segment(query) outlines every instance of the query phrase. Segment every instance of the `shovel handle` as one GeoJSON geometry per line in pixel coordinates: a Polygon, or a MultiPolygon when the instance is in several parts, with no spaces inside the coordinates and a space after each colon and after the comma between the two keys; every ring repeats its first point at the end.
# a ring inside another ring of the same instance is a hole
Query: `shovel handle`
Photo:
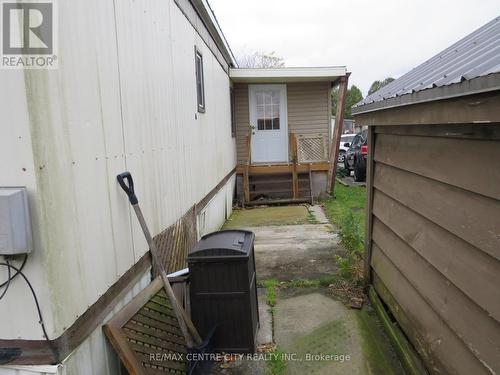
{"type": "Polygon", "coordinates": [[[133,179],[130,173],[130,172],[127,171],[117,175],[117,180],[119,184],[124,191],[127,195],[129,199],[130,204],[134,205],[138,204],[138,200],[135,194],[134,188],[134,184],[133,179]]]}

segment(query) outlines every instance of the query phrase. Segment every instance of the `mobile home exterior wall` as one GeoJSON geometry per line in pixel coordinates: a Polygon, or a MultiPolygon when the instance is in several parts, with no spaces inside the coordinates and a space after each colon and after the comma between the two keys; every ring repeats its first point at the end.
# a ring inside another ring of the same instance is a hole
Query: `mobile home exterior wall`
{"type": "MultiPolygon", "coordinates": [[[[1,186],[27,186],[33,223],[35,248],[29,258],[25,270],[38,295],[49,336],[54,338],[60,335],[123,275],[148,249],[125,195],[116,184],[115,175],[128,169],[134,177],[140,202],[152,233],[157,234],[173,223],[214,188],[236,165],[235,144],[231,134],[230,111],[230,84],[226,64],[214,49],[216,45],[188,2],[164,1],[87,1],[58,2],[59,20],[59,70],[0,71],[2,84],[0,108],[5,117],[0,140],[1,186]],[[195,74],[195,47],[204,55],[206,113],[197,113],[195,74]]],[[[10,323],[0,325],[0,337],[4,339],[43,339],[31,296],[22,282],[16,280],[2,302],[0,320],[10,323]]],[[[85,344],[90,355],[69,357],[66,361],[67,368],[79,369],[79,373],[115,374],[117,366],[108,366],[102,347],[107,345],[99,329],[85,344]]],[[[210,210],[210,219],[220,223],[230,214],[234,182],[233,176],[203,211],[210,210]]]]}

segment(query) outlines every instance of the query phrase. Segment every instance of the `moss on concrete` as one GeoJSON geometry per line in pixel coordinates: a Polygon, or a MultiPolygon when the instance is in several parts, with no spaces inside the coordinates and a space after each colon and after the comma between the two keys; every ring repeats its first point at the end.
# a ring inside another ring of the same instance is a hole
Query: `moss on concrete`
{"type": "Polygon", "coordinates": [[[371,305],[365,305],[362,310],[357,311],[356,315],[358,320],[358,327],[361,334],[363,355],[365,359],[368,373],[376,375],[404,375],[405,372],[388,338],[385,334],[381,323],[371,305]]]}
{"type": "Polygon", "coordinates": [[[323,324],[307,335],[298,336],[293,339],[289,352],[294,353],[303,361],[295,362],[287,362],[287,373],[291,374],[322,373],[330,373],[332,370],[332,366],[337,367],[337,365],[342,366],[345,360],[346,356],[351,355],[352,349],[350,346],[350,333],[345,322],[339,320],[328,322],[323,324]],[[307,355],[338,355],[338,360],[308,360],[307,355]]]}
{"type": "Polygon", "coordinates": [[[234,229],[259,226],[282,225],[307,224],[309,221],[309,212],[305,206],[296,205],[298,206],[287,206],[269,207],[234,210],[232,215],[224,225],[222,229],[234,229]]]}

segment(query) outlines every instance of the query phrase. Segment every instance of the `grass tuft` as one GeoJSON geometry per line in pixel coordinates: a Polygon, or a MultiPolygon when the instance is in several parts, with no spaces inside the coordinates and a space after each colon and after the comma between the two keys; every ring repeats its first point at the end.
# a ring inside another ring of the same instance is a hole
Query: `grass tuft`
{"type": "Polygon", "coordinates": [[[312,224],[318,224],[319,222],[313,212],[309,211],[308,210],[307,218],[309,223],[312,224]]]}
{"type": "Polygon", "coordinates": [[[267,370],[266,372],[270,375],[280,375],[285,374],[285,363],[283,357],[284,353],[278,348],[276,348],[269,354],[271,354],[270,359],[266,362],[267,366],[267,370]]]}
{"type": "Polygon", "coordinates": [[[276,296],[275,291],[276,288],[303,288],[326,287],[335,284],[339,279],[335,276],[324,276],[317,279],[295,279],[287,281],[283,281],[279,282],[273,279],[262,280],[257,283],[258,287],[267,289],[268,297],[268,305],[269,303],[269,293],[271,293],[271,304],[275,305],[275,300],[276,296]]]}
{"type": "Polygon", "coordinates": [[[279,281],[278,281],[274,279],[267,279],[258,282],[256,286],[266,288],[266,292],[267,299],[266,301],[269,307],[269,310],[272,316],[274,316],[276,301],[276,288],[279,284],[279,281]]]}
{"type": "Polygon", "coordinates": [[[336,198],[331,197],[323,201],[325,211],[331,222],[335,224],[339,229],[341,239],[343,245],[347,251],[345,256],[336,255],[335,260],[341,275],[344,279],[351,280],[357,283],[362,281],[363,267],[362,262],[364,250],[364,231],[365,213],[366,191],[366,187],[347,187],[340,184],[336,184],[335,188],[336,198]]]}

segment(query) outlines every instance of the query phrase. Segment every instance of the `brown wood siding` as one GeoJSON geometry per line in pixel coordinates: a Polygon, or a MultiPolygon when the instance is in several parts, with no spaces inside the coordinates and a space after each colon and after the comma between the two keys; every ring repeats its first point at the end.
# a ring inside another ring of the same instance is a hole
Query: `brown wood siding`
{"type": "Polygon", "coordinates": [[[373,179],[368,183],[372,188],[372,203],[369,218],[371,225],[370,241],[372,277],[375,287],[421,355],[430,372],[434,374],[483,374],[500,373],[500,255],[500,125],[464,124],[466,125],[394,126],[375,127],[373,158],[373,179]]]}
{"type": "MultiPolygon", "coordinates": [[[[288,131],[298,134],[323,134],[328,138],[329,134],[331,113],[330,100],[330,94],[331,86],[330,82],[309,82],[305,83],[287,83],[288,131]]],[[[246,162],[246,135],[248,134],[249,118],[248,84],[240,83],[234,83],[235,105],[236,135],[237,158],[239,164],[246,162]]]]}

